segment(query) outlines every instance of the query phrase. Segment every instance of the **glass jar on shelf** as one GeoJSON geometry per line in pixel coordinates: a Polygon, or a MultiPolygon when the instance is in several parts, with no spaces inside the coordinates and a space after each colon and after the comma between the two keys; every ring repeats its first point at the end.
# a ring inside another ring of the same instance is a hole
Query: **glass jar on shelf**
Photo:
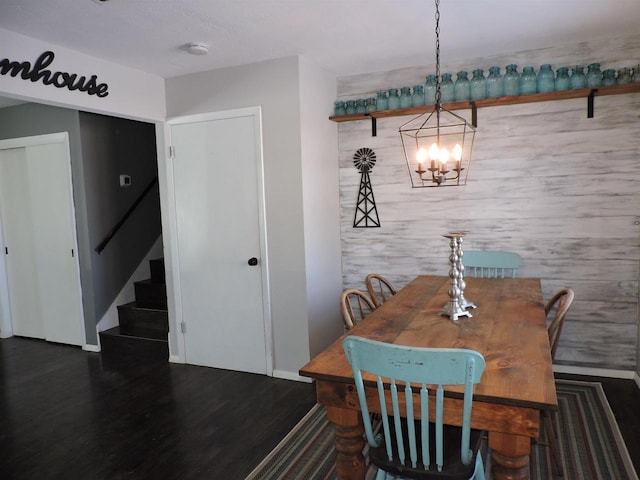
{"type": "Polygon", "coordinates": [[[487,98],[487,82],[484,73],[483,69],[474,69],[472,78],[470,82],[471,86],[471,100],[479,100],[487,98]]]}
{"type": "Polygon", "coordinates": [[[500,97],[504,95],[504,77],[501,75],[499,66],[492,66],[489,70],[489,74],[487,78],[487,98],[496,98],[500,97]]]}
{"type": "Polygon", "coordinates": [[[588,66],[588,70],[586,76],[586,87],[591,88],[601,86],[603,81],[603,77],[602,73],[600,69],[600,63],[593,63],[588,66]]]}
{"type": "Polygon", "coordinates": [[[632,83],[632,78],[631,71],[628,67],[624,67],[618,70],[618,72],[616,82],[617,80],[617,84],[621,84],[632,83]]]}
{"type": "Polygon", "coordinates": [[[361,114],[366,112],[366,106],[365,99],[359,99],[357,100],[356,101],[356,113],[361,114]]]}
{"type": "Polygon", "coordinates": [[[633,74],[631,78],[632,80],[632,82],[640,82],[640,64],[636,66],[635,66],[633,70],[633,74]]]}
{"type": "Polygon", "coordinates": [[[346,114],[355,114],[356,112],[356,101],[354,100],[348,100],[346,103],[346,114]]]}
{"type": "Polygon", "coordinates": [[[468,76],[468,72],[463,70],[458,72],[456,80],[454,86],[454,101],[466,101],[470,100],[470,82],[468,76]]]}
{"type": "Polygon", "coordinates": [[[336,101],[334,104],[334,116],[339,116],[344,115],[346,114],[346,110],[345,103],[344,101],[336,101]]]}
{"type": "Polygon", "coordinates": [[[616,70],[614,69],[607,69],[603,71],[602,85],[607,86],[609,86],[616,85],[616,70]]]}
{"type": "Polygon", "coordinates": [[[436,75],[428,75],[426,78],[424,93],[425,97],[425,105],[431,105],[435,104],[436,80],[436,75]]]}
{"type": "Polygon", "coordinates": [[[442,73],[442,79],[440,87],[441,95],[441,104],[453,102],[455,100],[454,89],[454,84],[452,80],[452,76],[451,73],[442,73]]]}
{"type": "Polygon", "coordinates": [[[388,105],[388,95],[387,91],[379,91],[378,93],[377,91],[376,104],[376,109],[377,111],[381,111],[388,110],[389,106],[388,105]]]}
{"type": "Polygon", "coordinates": [[[551,92],[555,90],[555,77],[551,64],[542,64],[537,76],[537,93],[544,93],[551,92]]]}
{"type": "Polygon", "coordinates": [[[417,85],[413,87],[412,103],[410,104],[414,107],[420,106],[424,106],[425,104],[425,100],[424,89],[423,85],[417,85]]]}
{"type": "Polygon", "coordinates": [[[520,78],[520,94],[522,95],[533,94],[537,92],[537,79],[535,71],[533,66],[526,66],[523,68],[523,72],[520,78]]]}
{"type": "Polygon", "coordinates": [[[388,106],[390,110],[400,108],[400,99],[397,88],[391,88],[390,90],[389,88],[389,93],[388,106]]]}
{"type": "Polygon", "coordinates": [[[580,89],[586,87],[586,77],[584,73],[584,66],[578,65],[572,68],[572,73],[570,77],[570,89],[580,89]]]}
{"type": "Polygon", "coordinates": [[[400,101],[400,108],[407,108],[411,107],[412,100],[411,96],[411,91],[410,87],[406,86],[401,88],[400,101]]]}
{"type": "Polygon", "coordinates": [[[510,64],[506,66],[506,70],[504,78],[504,96],[515,96],[519,95],[520,91],[520,75],[517,70],[517,66],[514,64],[510,64]]]}
{"type": "Polygon", "coordinates": [[[570,89],[570,78],[568,74],[569,68],[567,67],[559,67],[556,71],[555,86],[555,91],[562,91],[570,89]]]}
{"type": "Polygon", "coordinates": [[[370,97],[366,99],[366,112],[369,113],[374,112],[377,110],[376,99],[375,97],[370,97]]]}

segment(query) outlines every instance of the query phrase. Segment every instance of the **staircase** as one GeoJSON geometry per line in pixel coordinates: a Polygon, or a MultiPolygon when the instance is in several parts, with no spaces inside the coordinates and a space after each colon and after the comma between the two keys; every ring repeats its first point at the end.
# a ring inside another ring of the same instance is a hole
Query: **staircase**
{"type": "Polygon", "coordinates": [[[168,316],[165,277],[164,260],[160,258],[149,261],[151,278],[134,283],[136,301],[118,306],[119,326],[100,333],[102,355],[109,358],[132,358],[149,360],[154,359],[167,361],[169,356],[168,341],[168,316]]]}

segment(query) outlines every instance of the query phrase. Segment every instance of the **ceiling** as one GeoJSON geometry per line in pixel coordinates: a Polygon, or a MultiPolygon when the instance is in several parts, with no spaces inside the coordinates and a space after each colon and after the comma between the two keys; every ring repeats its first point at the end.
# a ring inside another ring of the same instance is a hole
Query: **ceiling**
{"type": "MultiPolygon", "coordinates": [[[[107,0],[0,0],[0,28],[11,31],[167,78],[179,75],[300,54],[339,77],[363,73],[434,63],[435,25],[433,0],[107,0]],[[202,42],[210,48],[209,55],[190,56],[183,48],[187,42],[202,42]]],[[[640,25],[640,0],[441,0],[441,51],[443,58],[462,59],[506,53],[586,40],[637,33],[640,25]]]]}

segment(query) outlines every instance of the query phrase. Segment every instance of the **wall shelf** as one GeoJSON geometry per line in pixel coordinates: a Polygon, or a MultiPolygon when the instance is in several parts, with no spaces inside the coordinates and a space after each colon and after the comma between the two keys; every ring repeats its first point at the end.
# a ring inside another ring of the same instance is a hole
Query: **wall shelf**
{"type": "MultiPolygon", "coordinates": [[[[497,106],[529,103],[568,99],[585,98],[589,100],[589,109],[593,108],[592,101],[594,96],[614,95],[640,92],[640,82],[626,84],[589,88],[514,96],[508,96],[481,100],[456,102],[443,104],[444,108],[451,111],[456,110],[480,108],[497,106]]],[[[371,113],[330,116],[329,120],[336,122],[343,122],[382,118],[409,115],[417,115],[434,110],[432,105],[371,112],[371,113]]]]}

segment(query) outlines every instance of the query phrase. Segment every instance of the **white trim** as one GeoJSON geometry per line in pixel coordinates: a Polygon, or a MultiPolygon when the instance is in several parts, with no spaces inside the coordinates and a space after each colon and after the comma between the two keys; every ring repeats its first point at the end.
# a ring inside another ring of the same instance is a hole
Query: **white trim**
{"type": "Polygon", "coordinates": [[[634,376],[634,380],[640,390],[640,374],[636,372],[634,376]]]}
{"type": "Polygon", "coordinates": [[[172,296],[175,306],[175,325],[178,339],[177,346],[177,356],[182,364],[186,361],[186,339],[179,326],[183,320],[182,311],[182,303],[179,274],[180,268],[180,261],[178,251],[177,226],[177,213],[175,209],[175,186],[173,172],[173,162],[169,150],[172,145],[171,134],[171,126],[240,117],[253,117],[257,160],[257,192],[261,258],[263,311],[264,325],[265,350],[266,354],[265,363],[266,375],[275,376],[274,367],[274,345],[272,332],[271,303],[267,241],[264,165],[261,106],[249,107],[169,118],[165,125],[165,149],[167,161],[165,165],[169,211],[167,217],[170,224],[168,243],[172,253],[171,257],[173,288],[172,296]]]}
{"type": "Polygon", "coordinates": [[[296,373],[280,370],[273,370],[273,377],[282,379],[291,380],[307,383],[312,383],[312,379],[308,377],[303,377],[296,373]]]}
{"type": "Polygon", "coordinates": [[[99,353],[101,350],[99,345],[86,344],[81,348],[85,351],[90,352],[94,352],[99,353]]]}
{"type": "MultiPolygon", "coordinates": [[[[553,371],[559,373],[573,374],[589,376],[594,376],[625,379],[634,379],[634,372],[632,371],[585,367],[561,365],[557,365],[553,364],[553,371]]],[[[635,374],[636,379],[639,374],[635,374]]]]}
{"type": "Polygon", "coordinates": [[[168,363],[176,363],[183,364],[186,362],[182,361],[181,361],[180,357],[176,355],[169,355],[168,361],[170,362],[168,363]]]}

